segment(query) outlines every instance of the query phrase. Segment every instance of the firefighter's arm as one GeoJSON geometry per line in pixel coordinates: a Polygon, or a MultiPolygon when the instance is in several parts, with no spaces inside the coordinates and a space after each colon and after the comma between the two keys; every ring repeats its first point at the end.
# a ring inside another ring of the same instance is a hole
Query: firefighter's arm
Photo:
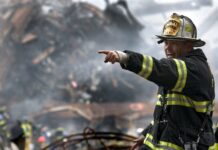
{"type": "Polygon", "coordinates": [[[171,90],[175,91],[181,92],[185,86],[187,74],[186,64],[182,60],[174,59],[164,59],[158,60],[150,56],[137,53],[136,52],[128,51],[127,50],[123,52],[119,51],[105,50],[99,51],[99,53],[107,55],[105,56],[105,62],[109,62],[113,63],[118,62],[120,63],[122,68],[133,72],[144,78],[153,82],[160,86],[162,86],[168,89],[173,89],[171,90]]]}
{"type": "Polygon", "coordinates": [[[142,131],[140,136],[135,140],[133,141],[135,142],[133,146],[132,145],[131,150],[134,150],[139,147],[143,145],[143,142],[145,138],[147,133],[149,133],[151,129],[153,126],[154,122],[152,120],[151,123],[142,131]]]}
{"type": "Polygon", "coordinates": [[[126,64],[125,65],[121,63],[122,68],[133,72],[146,79],[155,83],[159,86],[162,86],[168,89],[172,89],[172,90],[180,92],[184,88],[186,80],[187,75],[187,71],[185,62],[181,60],[177,59],[168,59],[166,58],[158,60],[153,57],[147,55],[143,55],[135,52],[125,50],[127,51],[123,51],[128,54],[128,59],[126,64]]]}
{"type": "Polygon", "coordinates": [[[138,148],[143,145],[143,142],[145,137],[142,135],[140,137],[135,140],[134,139],[134,143],[131,147],[130,150],[136,150],[136,148],[138,148]]]}

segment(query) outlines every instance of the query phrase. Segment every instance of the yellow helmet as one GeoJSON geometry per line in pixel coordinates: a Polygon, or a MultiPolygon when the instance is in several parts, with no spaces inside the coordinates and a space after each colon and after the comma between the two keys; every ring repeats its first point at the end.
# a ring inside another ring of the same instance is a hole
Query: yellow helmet
{"type": "Polygon", "coordinates": [[[194,47],[200,47],[205,45],[205,42],[200,39],[197,39],[197,31],[196,27],[190,18],[186,17],[188,16],[179,15],[175,13],[173,13],[170,18],[165,24],[163,28],[162,35],[156,35],[160,40],[159,39],[158,43],[162,43],[164,40],[168,40],[185,41],[190,41],[194,43],[194,47]]]}

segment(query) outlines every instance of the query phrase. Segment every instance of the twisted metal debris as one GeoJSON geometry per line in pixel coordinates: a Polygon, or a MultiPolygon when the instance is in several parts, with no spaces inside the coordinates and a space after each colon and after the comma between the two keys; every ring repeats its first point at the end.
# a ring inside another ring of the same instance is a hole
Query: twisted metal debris
{"type": "Polygon", "coordinates": [[[136,138],[136,137],[121,133],[111,132],[96,132],[92,129],[88,128],[86,128],[83,133],[75,134],[68,136],[56,141],[53,143],[42,149],[45,150],[51,150],[49,149],[56,150],[82,150],[128,150],[131,146],[136,138]]]}

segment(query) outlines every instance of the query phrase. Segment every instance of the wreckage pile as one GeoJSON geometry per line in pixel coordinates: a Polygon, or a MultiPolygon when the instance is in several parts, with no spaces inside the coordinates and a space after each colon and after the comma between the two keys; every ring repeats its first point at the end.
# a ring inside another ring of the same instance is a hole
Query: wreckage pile
{"type": "Polygon", "coordinates": [[[74,102],[86,103],[99,102],[117,102],[149,99],[152,95],[153,89],[145,86],[141,85],[141,80],[123,71],[118,67],[111,67],[102,63],[102,57],[97,54],[97,50],[105,48],[118,48],[122,49],[126,47],[131,49],[142,41],[139,35],[142,26],[138,23],[129,10],[127,5],[120,2],[108,5],[105,10],[101,10],[97,7],[91,4],[84,2],[76,2],[62,8],[62,9],[46,5],[36,1],[25,0],[3,8],[2,7],[0,24],[1,34],[1,57],[0,62],[2,67],[0,72],[1,94],[0,102],[11,107],[15,107],[14,102],[21,107],[27,101],[36,102],[33,104],[41,104],[40,108],[44,105],[74,102]],[[119,18],[123,18],[122,22],[118,22],[119,18]],[[122,12],[127,11],[128,16],[122,12]]]}

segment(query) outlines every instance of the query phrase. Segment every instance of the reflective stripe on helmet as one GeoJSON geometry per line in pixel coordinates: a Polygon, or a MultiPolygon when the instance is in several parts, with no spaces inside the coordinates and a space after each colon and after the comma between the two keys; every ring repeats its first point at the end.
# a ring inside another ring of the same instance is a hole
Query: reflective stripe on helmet
{"type": "Polygon", "coordinates": [[[148,78],[150,75],[152,71],[153,67],[153,58],[150,56],[143,55],[143,62],[141,72],[140,70],[139,75],[143,77],[144,78],[148,78]]]}
{"type": "Polygon", "coordinates": [[[185,62],[181,60],[176,59],[172,59],[175,61],[177,67],[178,75],[177,81],[175,86],[172,90],[172,91],[181,92],[185,86],[187,77],[187,70],[185,62]]]}
{"type": "Polygon", "coordinates": [[[163,141],[159,141],[159,143],[155,145],[152,141],[153,140],[153,136],[150,134],[146,134],[145,141],[144,139],[144,144],[151,148],[153,150],[164,150],[168,149],[173,150],[183,150],[183,148],[175,144],[168,142],[163,141]]]}

